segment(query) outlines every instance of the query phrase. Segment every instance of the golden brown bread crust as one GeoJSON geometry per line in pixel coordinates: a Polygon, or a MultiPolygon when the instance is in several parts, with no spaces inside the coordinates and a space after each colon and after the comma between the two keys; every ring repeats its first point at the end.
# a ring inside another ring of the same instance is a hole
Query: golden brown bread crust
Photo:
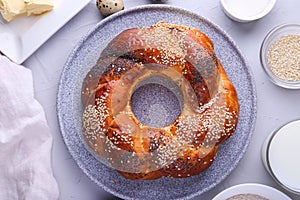
{"type": "Polygon", "coordinates": [[[239,107],[236,91],[226,74],[220,62],[215,56],[212,41],[204,34],[197,29],[160,22],[150,27],[129,29],[123,32],[113,39],[104,50],[95,67],[89,72],[84,80],[82,88],[82,101],[84,109],[83,118],[83,128],[84,138],[88,146],[107,163],[114,168],[123,176],[129,179],[134,179],[146,180],[159,178],[163,176],[181,178],[199,174],[211,165],[217,153],[218,145],[232,135],[235,130],[238,121],[239,107]],[[158,76],[169,79],[175,83],[182,91],[184,101],[181,115],[170,125],[160,128],[149,127],[141,123],[132,113],[130,101],[132,94],[142,81],[149,79],[154,76],[158,76]]]}

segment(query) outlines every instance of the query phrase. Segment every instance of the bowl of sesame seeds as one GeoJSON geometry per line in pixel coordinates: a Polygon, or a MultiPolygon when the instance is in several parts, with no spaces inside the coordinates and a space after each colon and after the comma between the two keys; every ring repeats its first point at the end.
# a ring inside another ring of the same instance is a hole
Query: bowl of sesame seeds
{"type": "Polygon", "coordinates": [[[269,32],[263,41],[260,52],[260,58],[262,66],[268,77],[272,82],[279,86],[290,89],[300,89],[300,24],[283,24],[276,27],[269,32]]]}

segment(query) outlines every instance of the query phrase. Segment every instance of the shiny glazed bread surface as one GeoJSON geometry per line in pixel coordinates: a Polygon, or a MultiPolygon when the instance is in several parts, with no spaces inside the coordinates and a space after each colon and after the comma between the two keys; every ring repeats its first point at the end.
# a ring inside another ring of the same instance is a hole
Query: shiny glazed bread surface
{"type": "Polygon", "coordinates": [[[149,27],[128,29],[116,36],[103,51],[97,63],[87,75],[83,82],[82,91],[82,102],[84,109],[83,118],[83,133],[86,144],[102,162],[114,168],[125,178],[143,180],[156,179],[164,176],[178,178],[187,177],[197,175],[209,167],[215,158],[219,144],[231,136],[234,132],[238,121],[239,107],[236,91],[215,54],[212,41],[202,32],[193,28],[160,22],[149,27]],[[176,84],[181,91],[183,99],[181,113],[174,122],[164,127],[151,127],[141,123],[132,112],[131,103],[131,97],[134,91],[144,82],[153,77],[158,77],[169,80],[176,84]]]}

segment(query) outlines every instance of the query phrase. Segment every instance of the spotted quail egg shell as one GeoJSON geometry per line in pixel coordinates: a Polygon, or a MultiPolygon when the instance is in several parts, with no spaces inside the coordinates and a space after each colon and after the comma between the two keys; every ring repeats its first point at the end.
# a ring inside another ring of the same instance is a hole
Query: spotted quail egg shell
{"type": "Polygon", "coordinates": [[[123,0],[97,0],[97,5],[100,11],[103,15],[109,15],[115,13],[124,9],[124,5],[123,0]]]}

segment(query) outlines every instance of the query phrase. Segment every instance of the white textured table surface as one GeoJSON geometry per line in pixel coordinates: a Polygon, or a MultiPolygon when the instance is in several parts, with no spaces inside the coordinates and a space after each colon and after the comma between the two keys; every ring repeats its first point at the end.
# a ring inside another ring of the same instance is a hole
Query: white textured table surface
{"type": "MultiPolygon", "coordinates": [[[[259,52],[261,43],[266,34],[274,27],[283,23],[296,22],[300,23],[300,16],[299,12],[300,4],[300,0],[278,0],[273,10],[265,17],[257,21],[243,24],[233,21],[226,17],[221,8],[219,0],[169,0],[167,4],[177,6],[191,11],[207,18],[227,32],[234,40],[246,58],[254,75],[257,89],[258,104],[256,128],[250,144],[246,153],[236,169],[222,182],[216,187],[203,195],[196,198],[206,200],[212,199],[219,192],[233,185],[252,182],[265,184],[279,189],[287,194],[293,199],[300,199],[300,197],[287,192],[281,189],[272,179],[268,174],[263,166],[260,156],[260,148],[266,136],[273,130],[282,124],[293,119],[300,118],[300,90],[290,90],[277,87],[268,80],[263,71],[259,59],[259,52]]],[[[98,22],[103,18],[96,9],[94,0],[59,31],[54,35],[37,51],[23,64],[32,70],[34,79],[34,84],[36,97],[45,109],[47,119],[53,134],[54,140],[52,155],[54,173],[59,185],[61,200],[106,200],[115,198],[101,189],[86,177],[78,167],[71,157],[67,150],[60,133],[56,113],[56,94],[61,72],[69,54],[77,42],[98,22]]],[[[151,0],[125,0],[125,9],[140,5],[150,4],[151,0]]]]}

